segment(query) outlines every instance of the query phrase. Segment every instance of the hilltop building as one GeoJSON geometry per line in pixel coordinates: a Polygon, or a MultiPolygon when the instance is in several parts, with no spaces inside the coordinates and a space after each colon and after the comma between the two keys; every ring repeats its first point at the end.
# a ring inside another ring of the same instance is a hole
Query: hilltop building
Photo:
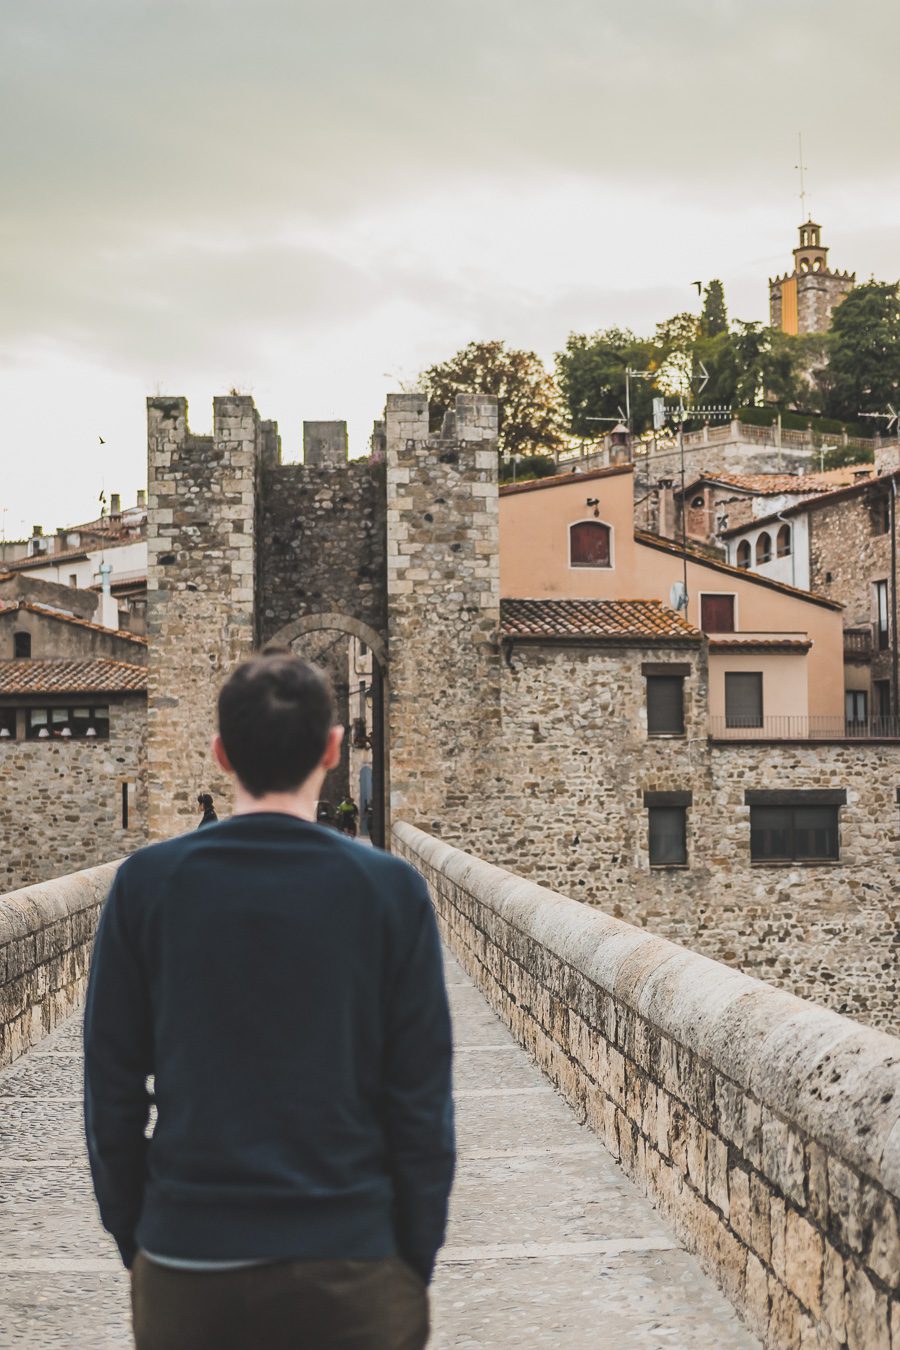
{"type": "Polygon", "coordinates": [[[799,244],[793,249],[794,265],[792,272],[769,280],[770,325],[792,335],[822,333],[830,329],[833,311],[855,285],[855,273],[830,271],[827,260],[828,250],[821,242],[821,226],[810,219],[799,227],[799,244]]]}

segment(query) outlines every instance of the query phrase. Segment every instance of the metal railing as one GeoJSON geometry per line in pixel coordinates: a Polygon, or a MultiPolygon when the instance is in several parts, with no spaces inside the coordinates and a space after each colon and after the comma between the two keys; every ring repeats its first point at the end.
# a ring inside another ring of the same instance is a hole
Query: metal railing
{"type": "Polygon", "coordinates": [[[866,740],[892,738],[900,738],[900,715],[874,716],[859,720],[831,716],[767,715],[760,719],[719,716],[710,717],[708,724],[710,738],[717,740],[779,740],[806,741],[829,740],[866,740]]]}
{"type": "Polygon", "coordinates": [[[845,656],[870,657],[873,649],[873,635],[870,627],[844,628],[843,639],[845,656]]]}

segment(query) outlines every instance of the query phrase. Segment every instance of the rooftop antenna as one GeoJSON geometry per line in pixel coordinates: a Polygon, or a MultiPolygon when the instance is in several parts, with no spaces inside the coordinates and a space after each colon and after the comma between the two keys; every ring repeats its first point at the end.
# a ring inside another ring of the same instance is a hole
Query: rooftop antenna
{"type": "Polygon", "coordinates": [[[807,169],[803,161],[802,136],[802,132],[798,132],[799,158],[799,162],[795,165],[795,169],[799,171],[800,179],[800,193],[802,220],[806,221],[807,217],[805,179],[805,173],[807,169]]]}

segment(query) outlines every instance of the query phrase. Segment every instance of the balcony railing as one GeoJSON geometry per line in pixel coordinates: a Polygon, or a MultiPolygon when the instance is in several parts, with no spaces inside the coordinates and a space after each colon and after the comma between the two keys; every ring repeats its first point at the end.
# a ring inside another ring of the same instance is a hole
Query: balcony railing
{"type": "Polygon", "coordinates": [[[845,657],[853,657],[867,659],[871,657],[873,645],[872,632],[871,627],[861,627],[859,628],[845,628],[844,633],[844,649],[845,657]]]}
{"type": "Polygon", "coordinates": [[[870,717],[863,720],[849,720],[841,717],[821,716],[766,715],[759,721],[750,718],[738,719],[719,716],[709,718],[709,735],[714,740],[790,740],[794,741],[861,740],[900,738],[900,715],[870,717]]]}

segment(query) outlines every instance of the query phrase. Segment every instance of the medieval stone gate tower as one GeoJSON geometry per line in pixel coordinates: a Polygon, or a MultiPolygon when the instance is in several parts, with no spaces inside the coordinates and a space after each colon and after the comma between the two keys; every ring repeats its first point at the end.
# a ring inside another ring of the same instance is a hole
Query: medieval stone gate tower
{"type": "Polygon", "coordinates": [[[339,439],[318,443],[302,465],[281,464],[277,426],[261,420],[250,397],[236,395],[215,399],[212,437],[191,434],[185,399],[159,398],[148,400],[149,837],[159,839],[195,825],[195,793],[205,786],[227,795],[228,787],[212,770],[209,755],[217,690],[229,668],[270,640],[295,643],[316,630],[334,629],[369,642],[384,674],[390,809],[439,833],[451,821],[460,828],[478,807],[479,787],[499,720],[499,551],[497,494],[496,399],[461,395],[438,435],[429,434],[429,408],[423,394],[390,395],[385,416],[383,462],[349,461],[339,439]]]}

